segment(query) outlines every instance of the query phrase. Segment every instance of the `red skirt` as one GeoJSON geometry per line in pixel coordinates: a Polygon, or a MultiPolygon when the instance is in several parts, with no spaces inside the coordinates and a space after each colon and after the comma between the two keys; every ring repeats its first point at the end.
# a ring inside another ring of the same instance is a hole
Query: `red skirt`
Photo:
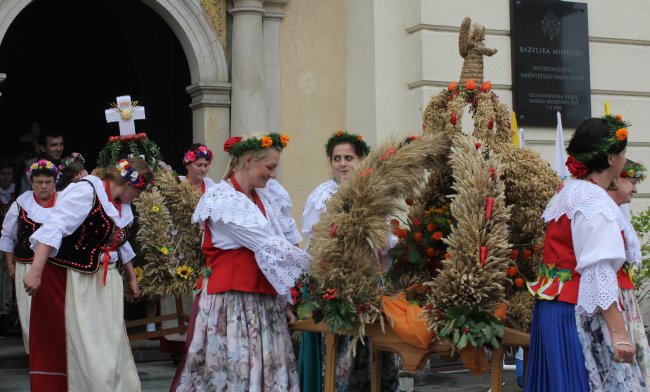
{"type": "Polygon", "coordinates": [[[30,349],[29,361],[30,375],[30,386],[32,392],[50,392],[67,391],[67,370],[65,312],[65,306],[67,275],[67,269],[46,262],[42,273],[41,286],[33,297],[30,318],[30,337],[29,341],[30,349]]]}

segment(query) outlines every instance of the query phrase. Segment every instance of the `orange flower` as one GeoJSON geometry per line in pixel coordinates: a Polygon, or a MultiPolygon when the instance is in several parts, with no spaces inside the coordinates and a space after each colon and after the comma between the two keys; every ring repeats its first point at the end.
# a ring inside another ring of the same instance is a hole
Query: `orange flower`
{"type": "Polygon", "coordinates": [[[420,242],[422,238],[422,233],[420,232],[415,232],[413,235],[413,237],[416,242],[420,242]]]}
{"type": "Polygon", "coordinates": [[[402,228],[397,228],[395,233],[398,237],[399,238],[403,239],[407,237],[408,233],[408,231],[402,228]]]}
{"type": "Polygon", "coordinates": [[[465,86],[467,90],[472,91],[476,89],[476,84],[474,80],[472,79],[468,79],[466,82],[466,86],[465,86]]]}
{"type": "Polygon", "coordinates": [[[268,136],[264,136],[261,140],[261,145],[263,148],[267,148],[272,146],[273,144],[273,140],[268,136]]]}
{"type": "Polygon", "coordinates": [[[435,229],[435,225],[433,223],[429,223],[428,225],[427,223],[427,231],[431,232],[435,229]]]}
{"type": "Polygon", "coordinates": [[[520,288],[524,286],[524,279],[520,277],[517,277],[514,282],[515,282],[516,287],[520,288]]]}
{"type": "Polygon", "coordinates": [[[421,221],[417,218],[413,218],[412,221],[412,222],[415,227],[419,227],[421,225],[421,221]]]}
{"type": "Polygon", "coordinates": [[[357,138],[358,141],[363,141],[363,139],[362,135],[358,135],[357,138]]]}
{"type": "Polygon", "coordinates": [[[522,257],[524,261],[525,261],[529,260],[532,255],[532,252],[530,250],[526,249],[524,249],[522,253],[522,257]]]}
{"type": "Polygon", "coordinates": [[[617,140],[622,141],[627,139],[628,135],[628,130],[625,128],[621,128],[616,131],[616,136],[617,140]]]}
{"type": "Polygon", "coordinates": [[[399,226],[399,222],[400,223],[398,219],[391,219],[391,221],[390,222],[392,226],[399,226]]]}
{"type": "Polygon", "coordinates": [[[450,83],[449,82],[448,89],[449,90],[451,91],[456,90],[457,86],[457,82],[456,81],[454,81],[450,83]]]}
{"type": "Polygon", "coordinates": [[[287,146],[290,139],[288,135],[284,134],[281,134],[280,137],[280,142],[283,148],[287,146]]]}
{"type": "Polygon", "coordinates": [[[444,256],[445,261],[446,260],[450,260],[452,258],[452,254],[448,252],[446,252],[444,256]]]}
{"type": "Polygon", "coordinates": [[[619,121],[623,122],[621,121],[623,121],[622,115],[618,114],[615,116],[619,121]]]}
{"type": "Polygon", "coordinates": [[[436,241],[439,241],[443,236],[442,232],[438,231],[436,231],[436,232],[432,234],[431,238],[436,241]]]}
{"type": "Polygon", "coordinates": [[[510,266],[508,269],[507,273],[509,277],[514,277],[517,273],[517,267],[515,266],[510,266]]]}
{"type": "Polygon", "coordinates": [[[343,133],[342,130],[337,130],[336,132],[336,136],[339,137],[341,137],[343,133]]]}
{"type": "Polygon", "coordinates": [[[491,88],[492,86],[490,81],[487,81],[483,83],[481,87],[481,91],[486,92],[488,92],[491,88]]]}

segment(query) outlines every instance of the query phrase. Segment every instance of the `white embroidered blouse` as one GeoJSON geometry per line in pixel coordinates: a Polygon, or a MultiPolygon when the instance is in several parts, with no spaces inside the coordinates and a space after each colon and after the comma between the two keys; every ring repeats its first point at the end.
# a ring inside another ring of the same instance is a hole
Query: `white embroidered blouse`
{"type": "MultiPolygon", "coordinates": [[[[59,193],[56,203],[43,225],[29,238],[33,250],[38,242],[54,247],[49,256],[51,257],[57,254],[63,238],[72,234],[84,221],[92,208],[95,192],[105,212],[119,228],[124,228],[133,221],[133,212],[129,203],[122,203],[121,215],[108,198],[102,180],[94,175],[85,176],[83,181],[69,185],[63,192],[59,193]]],[[[108,263],[113,263],[120,259],[125,265],[135,256],[135,252],[127,241],[117,252],[109,252],[110,259],[108,263]]]]}
{"type": "Polygon", "coordinates": [[[289,194],[277,180],[271,178],[267,183],[266,191],[279,207],[278,219],[285,237],[291,244],[297,244],[302,241],[302,237],[297,227],[296,221],[292,216],[292,203],[289,194]]]}
{"type": "Polygon", "coordinates": [[[224,250],[235,249],[244,247],[253,251],[258,266],[284,303],[290,302],[291,297],[290,292],[296,281],[309,265],[310,257],[307,253],[292,244],[285,238],[282,224],[280,222],[280,206],[273,198],[266,189],[256,189],[266,212],[266,218],[257,206],[244,194],[235,190],[229,182],[222,181],[207,191],[201,198],[192,217],[192,222],[202,225],[206,223],[211,233],[213,247],[224,250]]]}
{"type": "Polygon", "coordinates": [[[53,208],[45,208],[36,202],[33,191],[27,191],[21,195],[13,202],[8,211],[5,218],[2,229],[2,235],[0,238],[0,250],[9,253],[13,253],[17,240],[19,207],[22,207],[26,212],[28,217],[36,223],[44,223],[53,208]]]}
{"type": "Polygon", "coordinates": [[[626,260],[625,248],[621,232],[624,228],[624,223],[619,209],[604,189],[588,181],[575,179],[570,179],[564,185],[563,189],[552,198],[542,216],[545,221],[557,220],[565,214],[570,219],[573,244],[577,264],[575,270],[581,274],[576,311],[594,314],[598,309],[605,310],[615,302],[620,310],[618,281],[616,274],[626,260]]]}
{"type": "Polygon", "coordinates": [[[317,187],[311,192],[306,201],[302,215],[302,232],[307,240],[310,241],[313,232],[312,231],[313,226],[320,220],[320,216],[325,212],[327,203],[336,192],[338,189],[338,183],[332,179],[330,179],[317,187]]]}

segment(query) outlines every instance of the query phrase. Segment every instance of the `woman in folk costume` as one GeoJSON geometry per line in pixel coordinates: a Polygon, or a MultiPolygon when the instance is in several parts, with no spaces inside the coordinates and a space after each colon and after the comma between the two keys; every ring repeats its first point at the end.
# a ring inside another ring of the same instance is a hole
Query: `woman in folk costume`
{"type": "MultiPolygon", "coordinates": [[[[338,188],[352,173],[356,165],[368,155],[370,149],[360,135],[339,130],[332,135],[325,144],[325,150],[331,169],[333,178],[317,186],[308,197],[302,215],[302,231],[308,241],[311,239],[313,226],[320,220],[320,216],[325,212],[327,203],[338,188]]],[[[370,367],[371,355],[369,338],[365,338],[363,345],[357,345],[356,356],[352,356],[351,351],[352,337],[340,337],[336,352],[336,365],[335,388],[338,392],[367,390],[370,383],[370,367]]],[[[303,390],[321,390],[322,377],[321,352],[321,340],[318,333],[304,332],[299,357],[299,370],[303,390]]],[[[398,370],[395,354],[382,352],[382,391],[399,391],[398,378],[398,370]]],[[[304,292],[308,285],[303,285],[304,292]]]]}
{"type": "Polygon", "coordinates": [[[625,245],[626,251],[626,261],[622,270],[626,273],[619,273],[618,278],[621,294],[623,313],[625,317],[632,342],[636,350],[636,360],[644,377],[646,388],[650,388],[650,347],[645,333],[645,329],[635,292],[635,286],[630,275],[633,267],[641,268],[642,261],[641,243],[630,221],[629,206],[633,195],[637,193],[637,184],[646,178],[646,167],[631,160],[627,160],[619,178],[608,188],[607,192],[614,201],[620,207],[620,211],[623,216],[625,245]]]}
{"type": "Polygon", "coordinates": [[[290,289],[309,263],[309,256],[285,239],[282,226],[278,220],[278,206],[265,188],[269,179],[273,177],[279,164],[281,152],[288,142],[288,136],[271,134],[260,137],[232,137],[224,145],[224,150],[230,154],[230,164],[223,181],[209,189],[200,200],[192,220],[204,226],[203,248],[209,273],[200,278],[197,287],[201,289],[197,313],[193,312],[193,330],[188,335],[186,358],[182,359],[172,387],[173,391],[204,391],[208,390],[245,391],[300,391],[295,360],[287,323],[295,321],[290,304],[290,289]]]}
{"type": "Polygon", "coordinates": [[[140,391],[140,383],[126,334],[123,318],[123,280],[115,266],[119,258],[127,274],[130,287],[136,298],[139,292],[133,267],[129,261],[135,256],[127,241],[129,224],[134,220],[130,202],[151,184],[153,174],[146,162],[138,158],[120,161],[115,167],[96,169],[93,174],[70,186],[63,192],[42,227],[35,232],[30,239],[34,252],[33,266],[23,280],[26,292],[33,297],[30,330],[30,383],[32,391],[140,391]]]}
{"type": "Polygon", "coordinates": [[[546,230],[542,263],[537,281],[528,283],[529,291],[536,297],[531,328],[530,352],[525,391],[645,391],[644,379],[634,359],[635,349],[628,332],[621,302],[618,282],[626,257],[623,236],[624,225],[618,207],[605,191],[619,175],[626,162],[625,153],[628,132],[622,118],[608,115],[601,119],[592,118],[584,121],[575,131],[567,148],[568,157],[567,164],[572,176],[550,201],[543,215],[547,225],[546,230]]]}
{"type": "Polygon", "coordinates": [[[8,269],[13,272],[16,284],[16,297],[24,344],[26,352],[29,353],[29,333],[31,302],[31,298],[22,288],[22,280],[30,269],[34,254],[30,246],[29,238],[46,220],[55,204],[57,197],[55,183],[58,173],[58,169],[52,162],[45,160],[39,160],[30,166],[26,174],[31,182],[32,190],[24,193],[11,205],[3,223],[2,234],[0,241],[0,250],[5,252],[8,269]]]}
{"type": "Polygon", "coordinates": [[[206,192],[206,190],[215,184],[213,180],[207,176],[208,171],[213,159],[213,152],[206,146],[199,143],[194,143],[184,155],[183,162],[187,171],[187,175],[178,177],[178,182],[188,181],[190,185],[199,190],[202,194],[206,192]]]}
{"type": "Polygon", "coordinates": [[[62,192],[69,184],[78,182],[83,178],[88,175],[88,173],[85,167],[85,159],[83,155],[77,152],[73,152],[72,154],[63,158],[61,162],[60,171],[60,175],[57,181],[57,191],[62,192]]]}

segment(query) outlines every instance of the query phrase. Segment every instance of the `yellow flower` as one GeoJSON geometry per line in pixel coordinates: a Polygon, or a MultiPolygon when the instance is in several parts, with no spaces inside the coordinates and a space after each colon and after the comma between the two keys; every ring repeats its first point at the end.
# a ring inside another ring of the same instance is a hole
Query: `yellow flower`
{"type": "Polygon", "coordinates": [[[636,173],[634,169],[629,169],[627,173],[629,177],[634,177],[634,176],[636,173]]]}
{"type": "Polygon", "coordinates": [[[160,251],[163,255],[167,255],[169,252],[168,248],[166,247],[162,247],[161,246],[160,251]]]}
{"type": "Polygon", "coordinates": [[[151,212],[156,213],[160,211],[160,207],[157,205],[155,205],[151,207],[151,212]]]}
{"type": "Polygon", "coordinates": [[[180,277],[184,279],[188,279],[188,277],[192,274],[193,270],[191,267],[184,265],[185,266],[180,266],[176,268],[176,274],[180,277]]]}
{"type": "Polygon", "coordinates": [[[280,137],[280,142],[282,146],[282,147],[286,147],[288,144],[289,140],[290,140],[288,135],[284,134],[281,134],[280,137]]]}
{"type": "Polygon", "coordinates": [[[358,135],[357,138],[358,141],[363,141],[363,139],[362,135],[358,135]]]}
{"type": "Polygon", "coordinates": [[[144,273],[143,269],[140,267],[135,267],[134,270],[137,282],[139,282],[143,279],[144,273]]]}
{"type": "Polygon", "coordinates": [[[273,142],[272,138],[268,136],[264,136],[261,140],[261,145],[263,148],[267,148],[272,146],[273,144],[273,142]]]}

